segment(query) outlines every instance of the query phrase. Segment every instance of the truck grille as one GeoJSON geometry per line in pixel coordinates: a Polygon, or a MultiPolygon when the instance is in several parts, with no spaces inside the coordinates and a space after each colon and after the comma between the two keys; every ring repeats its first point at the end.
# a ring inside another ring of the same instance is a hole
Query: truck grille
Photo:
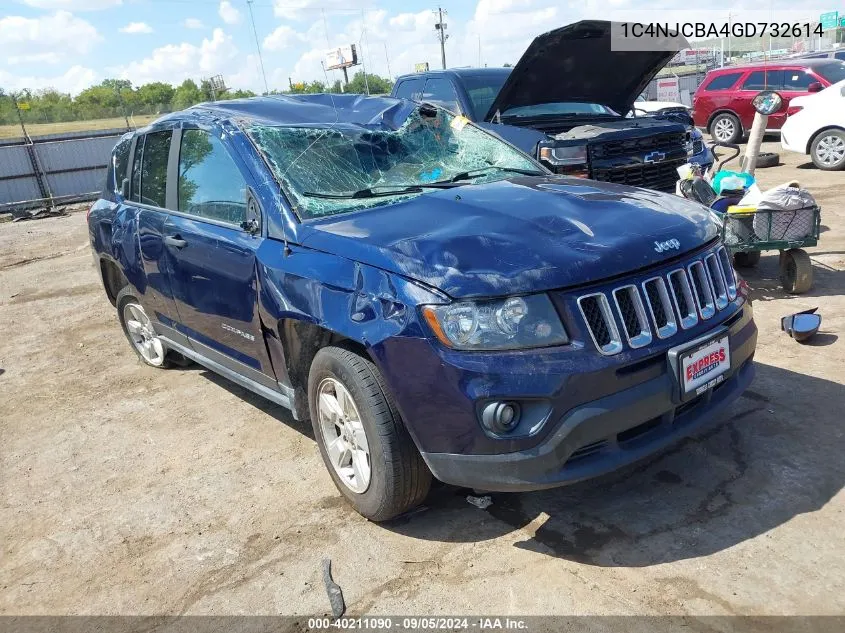
{"type": "Polygon", "coordinates": [[[651,344],[654,335],[663,340],[676,334],[679,328],[687,329],[725,309],[737,297],[736,280],[727,250],[721,245],[717,250],[692,261],[684,268],[675,269],[665,274],[647,279],[640,286],[629,284],[616,287],[609,293],[613,300],[613,307],[605,292],[592,293],[578,297],[577,302],[593,342],[602,354],[613,355],[624,349],[623,336],[630,348],[634,349],[651,344]]]}
{"type": "Polygon", "coordinates": [[[668,192],[673,192],[678,178],[676,168],[685,163],[685,159],[676,159],[674,160],[667,160],[657,163],[645,163],[619,167],[605,168],[597,168],[593,170],[592,178],[596,180],[639,187],[668,192]]]}
{"type": "Polygon", "coordinates": [[[649,152],[660,149],[671,151],[684,146],[687,140],[687,132],[668,132],[640,138],[630,139],[598,143],[590,148],[594,158],[609,158],[649,152]]]}

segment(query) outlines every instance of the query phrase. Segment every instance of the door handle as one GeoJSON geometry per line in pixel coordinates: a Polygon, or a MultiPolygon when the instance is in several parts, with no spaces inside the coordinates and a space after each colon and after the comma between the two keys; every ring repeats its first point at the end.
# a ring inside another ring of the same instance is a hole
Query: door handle
{"type": "Polygon", "coordinates": [[[187,241],[183,239],[178,235],[174,236],[167,236],[163,239],[165,244],[179,249],[183,248],[187,246],[187,241]]]}

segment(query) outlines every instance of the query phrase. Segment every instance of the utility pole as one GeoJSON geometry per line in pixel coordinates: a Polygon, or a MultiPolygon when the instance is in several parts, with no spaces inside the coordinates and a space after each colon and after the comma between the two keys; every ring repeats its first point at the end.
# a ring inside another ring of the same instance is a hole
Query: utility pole
{"type": "Polygon", "coordinates": [[[264,67],[262,55],[254,19],[252,7],[253,0],[247,0],[247,3],[250,15],[259,61],[265,87],[265,94],[269,94],[269,88],[264,67]]]}
{"type": "Polygon", "coordinates": [[[435,25],[435,29],[438,33],[440,41],[441,52],[442,68],[446,70],[445,42],[448,37],[445,31],[447,26],[443,21],[443,14],[448,13],[438,6],[437,12],[439,20],[435,25]]]}

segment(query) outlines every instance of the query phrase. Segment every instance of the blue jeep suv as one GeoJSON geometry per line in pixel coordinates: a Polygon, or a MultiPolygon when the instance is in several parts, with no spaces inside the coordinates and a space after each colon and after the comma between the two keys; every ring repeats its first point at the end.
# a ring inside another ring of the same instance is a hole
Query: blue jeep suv
{"type": "Polygon", "coordinates": [[[716,222],[707,208],[669,194],[555,175],[499,138],[432,104],[348,95],[265,97],[199,105],[167,116],[121,139],[115,148],[103,195],[92,207],[87,220],[97,269],[130,344],[143,362],[157,368],[194,361],[291,410],[295,420],[310,419],[322,457],[338,489],[362,515],[377,521],[394,517],[424,500],[433,477],[448,483],[491,491],[531,490],[557,486],[598,475],[648,455],[713,421],[752,381],[756,330],[745,286],[733,271],[716,222]]]}

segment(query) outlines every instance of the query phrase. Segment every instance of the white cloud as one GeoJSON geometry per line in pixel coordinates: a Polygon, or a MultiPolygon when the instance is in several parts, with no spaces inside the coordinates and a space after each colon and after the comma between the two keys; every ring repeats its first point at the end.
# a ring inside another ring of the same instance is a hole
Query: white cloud
{"type": "Polygon", "coordinates": [[[130,79],[136,86],[157,80],[179,85],[186,77],[196,80],[216,74],[223,74],[228,83],[231,83],[230,75],[242,71],[245,63],[249,63],[249,57],[241,54],[230,36],[225,33],[220,27],[213,31],[211,38],[204,38],[199,45],[184,42],[156,48],[149,57],[112,69],[121,78],[130,79]]]}
{"type": "Polygon", "coordinates": [[[296,20],[320,18],[321,13],[325,10],[335,14],[339,12],[346,12],[350,14],[359,14],[361,9],[371,8],[374,0],[274,0],[274,13],[277,17],[296,20]]]}
{"type": "Polygon", "coordinates": [[[241,15],[239,10],[233,6],[229,0],[222,0],[219,6],[219,14],[222,20],[227,24],[234,25],[240,23],[241,19],[241,15]]]}
{"type": "Polygon", "coordinates": [[[205,26],[201,20],[197,18],[187,18],[184,22],[184,27],[190,29],[203,29],[205,26]]]}
{"type": "Polygon", "coordinates": [[[129,34],[148,34],[153,32],[153,29],[147,24],[143,22],[132,22],[119,29],[121,32],[129,34]]]}
{"type": "Polygon", "coordinates": [[[61,75],[51,76],[22,76],[14,75],[0,68],[0,83],[6,90],[17,91],[24,89],[37,90],[53,88],[59,91],[76,95],[84,89],[97,83],[100,79],[100,74],[89,68],[75,65],[61,75]]]}
{"type": "Polygon", "coordinates": [[[13,64],[16,58],[19,62],[24,59],[39,56],[42,63],[54,63],[69,57],[84,55],[89,52],[98,41],[102,39],[95,27],[88,22],[65,11],[59,11],[54,14],[31,18],[12,16],[0,18],[0,40],[3,44],[2,50],[8,53],[13,51],[17,54],[6,59],[8,63],[13,64]]]}
{"type": "Polygon", "coordinates": [[[102,10],[122,5],[122,0],[24,0],[24,3],[32,7],[51,10],[56,9],[69,9],[79,11],[102,10]]]}
{"type": "Polygon", "coordinates": [[[281,25],[265,38],[263,42],[264,49],[271,52],[280,51],[289,47],[295,43],[301,42],[304,36],[296,31],[292,28],[286,25],[281,25]]]}

